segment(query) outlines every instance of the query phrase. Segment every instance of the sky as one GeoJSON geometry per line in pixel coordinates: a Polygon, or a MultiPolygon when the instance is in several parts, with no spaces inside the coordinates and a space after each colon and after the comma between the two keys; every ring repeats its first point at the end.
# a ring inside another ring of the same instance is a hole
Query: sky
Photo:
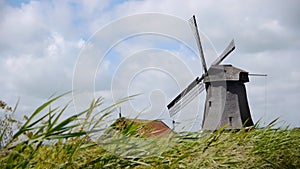
{"type": "Polygon", "coordinates": [[[250,82],[246,84],[249,104],[254,123],[260,120],[263,126],[279,117],[282,125],[300,127],[300,81],[300,24],[298,7],[300,2],[296,0],[281,1],[277,0],[247,0],[243,1],[233,0],[215,0],[211,1],[193,0],[186,1],[180,0],[135,0],[131,1],[113,0],[93,0],[37,1],[25,0],[11,1],[0,1],[0,94],[0,99],[13,106],[20,97],[20,102],[16,116],[21,117],[27,115],[44,102],[52,95],[72,90],[77,92],[61,100],[75,99],[69,114],[87,107],[92,97],[103,96],[107,105],[117,100],[137,93],[142,94],[128,102],[120,105],[122,115],[131,118],[138,117],[142,119],[161,119],[171,127],[171,121],[175,119],[177,131],[185,130],[196,131],[200,129],[203,115],[205,92],[201,94],[179,114],[173,118],[169,117],[166,105],[186,86],[198,76],[202,75],[202,70],[193,34],[187,22],[192,15],[196,16],[208,65],[226,48],[231,39],[235,39],[236,49],[223,63],[230,64],[252,73],[268,74],[267,78],[250,76],[250,82]]]}

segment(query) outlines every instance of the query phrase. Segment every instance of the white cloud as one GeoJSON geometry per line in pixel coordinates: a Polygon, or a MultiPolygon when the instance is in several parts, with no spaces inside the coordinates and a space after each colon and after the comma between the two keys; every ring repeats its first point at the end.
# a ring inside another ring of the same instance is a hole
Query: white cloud
{"type": "Polygon", "coordinates": [[[261,29],[265,31],[277,33],[283,33],[284,30],[282,26],[280,25],[278,20],[273,20],[266,22],[259,26],[259,29],[261,29]]]}

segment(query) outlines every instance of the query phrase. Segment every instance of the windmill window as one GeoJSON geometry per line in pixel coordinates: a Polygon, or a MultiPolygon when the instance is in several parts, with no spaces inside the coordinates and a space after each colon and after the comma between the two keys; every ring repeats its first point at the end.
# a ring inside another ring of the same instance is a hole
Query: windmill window
{"type": "Polygon", "coordinates": [[[212,102],[210,100],[209,103],[209,107],[211,107],[212,102]]]}
{"type": "Polygon", "coordinates": [[[232,118],[234,117],[229,117],[229,123],[231,127],[232,125],[232,118]]]}

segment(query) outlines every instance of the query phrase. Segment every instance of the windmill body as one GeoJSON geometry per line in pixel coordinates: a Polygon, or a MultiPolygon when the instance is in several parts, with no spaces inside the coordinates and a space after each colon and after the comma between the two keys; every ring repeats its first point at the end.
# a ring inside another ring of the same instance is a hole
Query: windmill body
{"type": "Polygon", "coordinates": [[[219,65],[235,48],[233,39],[224,51],[211,65],[207,70],[207,68],[198,30],[195,15],[190,20],[191,26],[194,33],[199,51],[200,57],[202,63],[203,75],[198,77],[192,82],[173,100],[167,105],[171,117],[176,114],[206,88],[206,94],[205,107],[202,124],[202,130],[217,130],[225,125],[227,129],[240,129],[244,126],[252,126],[253,124],[249,108],[246,91],[244,83],[249,82],[248,72],[230,65],[219,65]]]}
{"type": "Polygon", "coordinates": [[[245,126],[250,126],[254,124],[251,117],[248,103],[247,98],[246,89],[244,83],[249,82],[248,72],[242,70],[231,65],[218,65],[216,66],[211,66],[208,71],[208,76],[205,76],[203,82],[205,83],[207,95],[206,96],[205,107],[202,125],[202,130],[215,130],[225,125],[227,129],[239,129],[245,126]]]}

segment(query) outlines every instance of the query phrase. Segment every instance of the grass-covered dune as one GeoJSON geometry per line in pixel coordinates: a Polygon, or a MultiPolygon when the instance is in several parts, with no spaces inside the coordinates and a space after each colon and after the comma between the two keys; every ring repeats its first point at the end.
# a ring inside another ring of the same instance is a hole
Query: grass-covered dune
{"type": "Polygon", "coordinates": [[[139,129],[137,126],[129,125],[125,130],[118,132],[109,138],[101,136],[96,137],[98,132],[106,133],[100,126],[102,125],[101,120],[113,111],[115,105],[99,110],[94,109],[101,105],[101,100],[95,100],[87,110],[76,114],[64,119],[59,119],[68,106],[57,107],[51,108],[51,104],[58,100],[62,96],[59,96],[50,100],[38,108],[26,120],[11,137],[4,137],[11,124],[15,122],[13,119],[5,118],[9,123],[2,123],[0,136],[1,142],[7,141],[0,149],[0,168],[279,168],[300,168],[300,129],[279,128],[273,129],[273,123],[264,128],[257,128],[256,126],[238,131],[225,131],[221,129],[212,133],[185,133],[170,135],[162,145],[161,138],[146,138],[142,135],[134,136],[135,131],[139,129]],[[134,151],[144,153],[142,155],[126,155],[126,151],[134,151]],[[156,145],[152,149],[150,144],[140,144],[143,146],[138,146],[135,144],[146,143],[150,140],[156,145]],[[150,151],[156,148],[161,150],[155,153],[150,151]],[[112,147],[116,149],[107,149],[107,143],[112,147]],[[131,142],[137,138],[138,142],[131,142]],[[115,153],[121,149],[122,153],[115,153]],[[122,145],[127,144],[123,150],[122,145]],[[144,148],[150,145],[150,149],[144,148]],[[111,139],[107,141],[104,139],[111,139]],[[9,140],[3,140],[9,138],[9,140]]]}

